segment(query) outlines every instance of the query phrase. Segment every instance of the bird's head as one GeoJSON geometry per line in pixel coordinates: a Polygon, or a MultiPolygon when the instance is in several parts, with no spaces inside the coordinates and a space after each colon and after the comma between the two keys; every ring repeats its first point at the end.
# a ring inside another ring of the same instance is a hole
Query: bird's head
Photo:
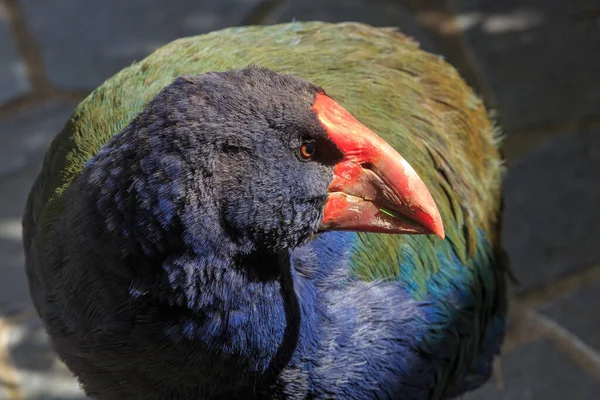
{"type": "Polygon", "coordinates": [[[213,73],[179,78],[154,99],[139,117],[148,131],[158,131],[148,135],[152,155],[162,148],[161,159],[151,164],[159,167],[177,151],[190,170],[168,179],[186,179],[189,183],[180,187],[190,187],[199,181],[198,190],[204,194],[186,193],[186,202],[202,202],[216,213],[222,230],[248,252],[259,250],[276,251],[297,246],[321,231],[340,230],[389,233],[432,234],[444,237],[444,230],[440,214],[426,186],[406,160],[385,141],[359,122],[347,111],[320,88],[301,79],[260,68],[249,68],[223,73],[213,73]]]}

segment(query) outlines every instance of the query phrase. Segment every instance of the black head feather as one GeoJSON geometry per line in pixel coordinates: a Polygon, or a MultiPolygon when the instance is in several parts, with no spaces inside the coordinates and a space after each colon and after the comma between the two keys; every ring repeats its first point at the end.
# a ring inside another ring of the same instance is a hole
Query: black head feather
{"type": "Polygon", "coordinates": [[[180,77],[160,92],[129,125],[102,147],[64,194],[64,210],[53,224],[53,238],[41,250],[54,299],[38,307],[57,350],[91,394],[121,397],[147,392],[138,370],[143,366],[148,376],[161,377],[157,386],[163,394],[186,393],[191,397],[207,390],[214,394],[239,392],[284,366],[294,352],[299,328],[299,313],[289,270],[288,250],[308,241],[318,230],[334,163],[342,157],[320,125],[311,107],[320,88],[299,79],[256,67],[229,72],[180,77]],[[154,361],[148,362],[143,350],[159,345],[161,350],[152,351],[154,361]],[[126,371],[115,360],[127,359],[131,368],[126,371]],[[309,154],[308,160],[301,147],[308,143],[309,154]],[[127,382],[127,386],[115,385],[114,378],[127,382]]]}
{"type": "Polygon", "coordinates": [[[163,225],[177,223],[186,230],[189,241],[204,241],[207,230],[219,233],[221,242],[226,237],[234,253],[275,252],[299,245],[317,231],[332,174],[332,166],[339,154],[317,120],[312,108],[315,96],[321,89],[301,79],[276,73],[266,69],[250,68],[226,73],[213,73],[178,78],[151,101],[142,113],[89,164],[110,164],[95,169],[127,167],[123,176],[115,176],[114,185],[130,186],[130,182],[144,181],[142,195],[129,196],[130,207],[140,209],[139,198],[155,203],[147,210],[163,225]],[[300,151],[303,144],[309,144],[314,153],[309,161],[305,160],[300,151]],[[128,147],[135,149],[135,155],[123,150],[128,147]]]}

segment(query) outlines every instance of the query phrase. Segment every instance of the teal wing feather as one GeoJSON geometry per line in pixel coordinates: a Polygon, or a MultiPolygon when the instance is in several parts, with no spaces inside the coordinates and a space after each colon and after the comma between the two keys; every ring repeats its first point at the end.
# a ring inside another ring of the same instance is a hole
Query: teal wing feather
{"type": "Polygon", "coordinates": [[[464,391],[465,380],[475,379],[477,374],[486,374],[502,340],[506,310],[506,286],[507,264],[500,245],[500,237],[502,160],[498,148],[500,140],[498,130],[490,122],[483,109],[463,82],[456,78],[452,69],[423,70],[417,77],[421,85],[419,107],[414,108],[409,119],[399,122],[399,129],[378,132],[414,165],[432,193],[444,221],[446,240],[432,236],[382,235],[359,233],[351,264],[355,277],[367,280],[398,280],[414,299],[432,303],[435,311],[428,319],[427,335],[420,342],[421,350],[428,354],[441,354],[437,359],[439,392],[434,394],[434,398],[464,391]]]}

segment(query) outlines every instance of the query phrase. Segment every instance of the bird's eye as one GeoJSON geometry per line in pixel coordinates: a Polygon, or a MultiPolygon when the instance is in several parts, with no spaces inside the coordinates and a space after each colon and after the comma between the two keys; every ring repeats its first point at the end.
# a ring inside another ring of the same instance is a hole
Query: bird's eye
{"type": "Polygon", "coordinates": [[[311,158],[314,154],[316,150],[316,145],[312,142],[308,142],[303,144],[300,148],[300,155],[302,159],[307,160],[311,158]]]}

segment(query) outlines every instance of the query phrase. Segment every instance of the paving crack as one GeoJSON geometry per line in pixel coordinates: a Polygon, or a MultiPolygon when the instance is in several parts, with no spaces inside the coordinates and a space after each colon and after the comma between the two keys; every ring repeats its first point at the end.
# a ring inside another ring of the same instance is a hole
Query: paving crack
{"type": "Polygon", "coordinates": [[[43,60],[38,46],[33,36],[28,28],[23,10],[17,0],[2,0],[5,6],[8,22],[16,43],[17,49],[26,67],[26,71],[34,93],[51,93],[53,88],[47,75],[43,67],[43,60]]]}
{"type": "Polygon", "coordinates": [[[56,101],[66,101],[80,103],[89,93],[86,91],[60,91],[56,90],[51,93],[30,93],[20,97],[18,97],[4,104],[0,105],[0,119],[7,117],[44,102],[53,100],[56,101]]]}
{"type": "Polygon", "coordinates": [[[545,339],[549,341],[563,354],[581,367],[583,371],[600,382],[600,354],[576,335],[554,320],[536,311],[535,307],[566,296],[583,287],[595,284],[600,281],[600,266],[593,266],[578,274],[575,274],[547,285],[534,292],[529,293],[519,298],[515,297],[510,299],[510,303],[506,336],[502,349],[502,354],[514,350],[520,346],[531,342],[545,339]]]}
{"type": "Polygon", "coordinates": [[[516,298],[511,298],[509,302],[509,310],[507,318],[507,329],[506,334],[502,348],[502,353],[508,352],[524,344],[538,340],[542,338],[543,332],[535,322],[532,317],[530,308],[522,304],[516,298]]]}
{"type": "Polygon", "coordinates": [[[577,364],[588,374],[600,382],[600,354],[567,329],[553,320],[534,311],[533,310],[532,316],[535,321],[543,332],[543,335],[553,343],[555,347],[577,364]]]}
{"type": "Polygon", "coordinates": [[[533,309],[568,296],[584,288],[595,285],[600,285],[600,264],[595,264],[580,271],[561,277],[542,286],[529,291],[517,296],[518,301],[521,306],[525,306],[533,309]]]}

